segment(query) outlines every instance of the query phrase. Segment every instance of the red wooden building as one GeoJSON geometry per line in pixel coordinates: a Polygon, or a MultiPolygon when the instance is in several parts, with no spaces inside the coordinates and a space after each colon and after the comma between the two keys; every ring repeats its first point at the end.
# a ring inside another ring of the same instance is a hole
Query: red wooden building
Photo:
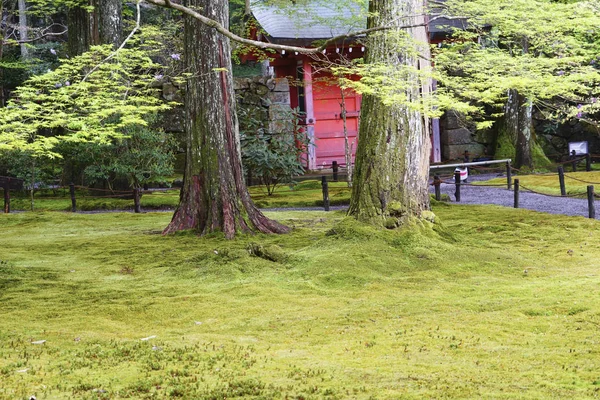
{"type": "MultiPolygon", "coordinates": [[[[273,56],[270,67],[274,76],[280,78],[287,77],[290,81],[290,103],[293,108],[297,107],[306,114],[304,122],[308,133],[315,145],[308,153],[308,168],[312,170],[330,166],[334,160],[341,165],[345,165],[345,152],[343,122],[341,108],[342,98],[341,91],[330,71],[323,67],[323,63],[314,57],[282,51],[273,56]]],[[[300,46],[314,46],[314,42],[365,29],[367,17],[361,18],[361,11],[358,7],[341,9],[324,1],[315,1],[309,5],[298,6],[291,12],[282,12],[280,8],[262,5],[253,7],[252,12],[260,27],[253,33],[256,39],[272,43],[300,46]]],[[[345,90],[346,121],[347,133],[354,153],[357,141],[361,96],[350,90],[345,90]]],[[[363,56],[366,49],[355,41],[345,41],[327,48],[322,56],[322,60],[332,60],[341,56],[352,59],[363,56]]],[[[448,25],[459,26],[462,21],[439,19],[429,25],[430,43],[438,43],[448,36],[448,25]]],[[[435,119],[432,123],[432,162],[441,162],[441,148],[439,122],[435,119]]]]}

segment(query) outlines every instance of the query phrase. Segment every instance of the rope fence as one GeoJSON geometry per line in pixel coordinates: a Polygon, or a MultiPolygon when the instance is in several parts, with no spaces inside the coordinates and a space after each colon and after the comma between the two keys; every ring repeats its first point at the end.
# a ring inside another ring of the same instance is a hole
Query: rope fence
{"type": "MultiPolygon", "coordinates": [[[[456,201],[460,203],[460,187],[465,186],[474,188],[497,187],[504,187],[515,192],[515,208],[518,208],[518,194],[521,190],[549,197],[576,198],[586,197],[593,203],[594,198],[600,197],[594,193],[592,185],[600,185],[600,182],[589,181],[564,173],[564,165],[571,163],[575,172],[577,168],[577,164],[584,160],[586,161],[586,171],[591,171],[591,159],[600,159],[600,155],[587,154],[581,157],[570,156],[569,160],[552,164],[557,167],[561,195],[548,194],[538,191],[526,186],[520,185],[513,187],[519,180],[512,180],[512,172],[518,173],[522,170],[512,167],[510,159],[498,160],[490,160],[431,166],[430,170],[439,170],[451,168],[466,168],[481,172],[498,172],[506,177],[506,184],[483,183],[475,185],[461,180],[460,172],[455,171],[453,175],[434,175],[431,185],[435,187],[435,198],[439,201],[441,197],[440,184],[455,184],[456,190],[455,195],[456,201]],[[564,181],[565,176],[570,179],[590,185],[587,192],[571,193],[567,194],[564,181]],[[493,164],[504,164],[502,166],[489,166],[493,164]]],[[[71,211],[75,212],[77,208],[77,199],[98,199],[113,198],[132,199],[134,203],[134,209],[136,213],[141,212],[140,201],[141,191],[138,187],[128,191],[88,187],[71,184],[67,186],[57,186],[52,190],[64,190],[69,189],[69,196],[72,202],[71,211]],[[97,195],[88,194],[89,192],[104,193],[97,195]]],[[[328,212],[330,204],[330,197],[334,197],[350,191],[352,187],[333,187],[330,191],[328,177],[323,174],[320,181],[323,198],[323,207],[328,212]]],[[[0,177],[0,182],[4,190],[4,213],[10,212],[10,187],[4,182],[19,181],[15,178],[0,177]]],[[[324,164],[318,167],[332,170],[332,182],[339,182],[339,170],[347,165],[334,161],[330,164],[324,164]]],[[[67,197],[66,193],[62,196],[41,197],[47,200],[62,200],[67,197]]],[[[313,191],[318,188],[295,189],[295,192],[304,192],[313,191]]],[[[553,176],[557,173],[540,173],[529,175],[542,176],[553,176]]],[[[269,195],[252,196],[256,199],[264,198],[269,195]]],[[[590,210],[594,207],[592,203],[590,210]]]]}
{"type": "MultiPolygon", "coordinates": [[[[558,176],[561,195],[545,193],[527,186],[521,185],[518,178],[512,182],[514,201],[514,208],[519,208],[519,195],[520,191],[525,191],[546,197],[559,198],[588,198],[588,216],[595,219],[595,198],[600,198],[594,191],[594,184],[600,184],[600,183],[579,178],[565,173],[563,165],[559,165],[556,173],[533,174],[537,176],[558,176]],[[587,184],[586,192],[571,192],[567,194],[565,182],[565,176],[576,181],[587,184]]],[[[476,184],[467,183],[465,178],[461,178],[461,169],[457,168],[454,173],[454,179],[450,181],[449,176],[434,175],[432,185],[435,189],[435,199],[441,201],[441,192],[440,188],[441,184],[455,185],[455,190],[454,194],[456,202],[461,202],[461,187],[467,186],[472,188],[501,187],[507,186],[508,190],[511,190],[511,185],[497,184],[476,184]]],[[[507,179],[511,179],[511,171],[516,170],[510,167],[510,161],[506,161],[506,165],[507,179]]],[[[468,167],[466,163],[460,166],[468,167]]],[[[500,163],[506,160],[501,160],[500,163]]],[[[453,168],[453,165],[448,166],[453,168]]],[[[488,167],[483,168],[490,169],[488,167]]],[[[498,170],[498,168],[493,169],[498,170]]]]}
{"type": "MultiPolygon", "coordinates": [[[[63,200],[66,198],[70,198],[71,202],[71,211],[76,213],[77,207],[77,199],[95,199],[118,198],[127,200],[132,199],[135,213],[141,213],[141,206],[140,202],[141,194],[140,188],[135,188],[128,191],[108,189],[97,188],[81,186],[71,184],[67,186],[57,186],[52,188],[51,190],[64,190],[69,189],[69,195],[63,194],[63,196],[44,196],[38,197],[38,199],[51,200],[63,200]],[[111,193],[104,195],[99,195],[81,194],[82,191],[92,192],[111,193]],[[81,193],[77,194],[76,189],[81,193]]],[[[10,195],[10,187],[4,184],[4,213],[10,213],[10,204],[11,200],[10,195]]],[[[32,199],[32,210],[33,208],[33,197],[32,199]]],[[[23,190],[22,186],[19,190],[23,190]]]]}

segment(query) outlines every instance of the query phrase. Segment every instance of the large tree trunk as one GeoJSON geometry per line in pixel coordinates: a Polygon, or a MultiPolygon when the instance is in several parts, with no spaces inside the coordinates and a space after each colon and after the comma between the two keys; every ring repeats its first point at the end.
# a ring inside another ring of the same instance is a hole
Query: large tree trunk
{"type": "Polygon", "coordinates": [[[506,158],[514,158],[513,165],[517,168],[527,167],[528,168],[534,168],[536,163],[549,163],[549,161],[543,154],[542,150],[535,140],[532,117],[533,105],[526,97],[519,94],[517,90],[511,89],[508,93],[508,97],[503,118],[500,122],[496,142],[496,156],[506,158]],[[538,154],[537,161],[534,155],[538,154]]]}
{"type": "Polygon", "coordinates": [[[121,44],[122,32],[122,0],[99,0],[97,13],[99,14],[99,39],[102,44],[113,44],[113,46],[117,47],[121,44]]]}
{"type": "MultiPolygon", "coordinates": [[[[380,97],[372,95],[364,95],[361,108],[361,117],[351,204],[348,213],[361,221],[393,228],[414,217],[421,218],[423,211],[429,210],[428,177],[430,147],[429,122],[419,111],[402,104],[390,104],[380,97]]],[[[366,63],[383,63],[392,67],[411,66],[416,69],[428,69],[430,56],[425,21],[423,0],[378,0],[370,2],[370,8],[375,17],[369,19],[368,27],[396,25],[396,29],[370,35],[367,44],[366,63]],[[409,54],[397,45],[401,32],[400,25],[424,25],[409,29],[407,34],[420,43],[419,51],[422,58],[409,54]],[[398,16],[410,16],[405,19],[398,16]]],[[[409,101],[419,103],[423,93],[431,91],[431,81],[420,82],[416,74],[410,74],[406,79],[421,83],[405,90],[409,101]]]]}
{"type": "Polygon", "coordinates": [[[67,43],[68,53],[71,56],[76,56],[88,51],[91,43],[90,24],[90,14],[82,7],[74,6],[69,8],[67,16],[68,22],[68,39],[67,43]]]}
{"type": "MultiPolygon", "coordinates": [[[[238,125],[235,109],[235,100],[231,70],[232,70],[229,39],[186,15],[184,33],[184,49],[185,69],[190,75],[187,84],[185,107],[186,162],[183,187],[180,196],[180,203],[170,223],[163,233],[171,233],[179,230],[196,229],[202,234],[221,230],[228,239],[240,232],[286,233],[289,228],[265,217],[253,204],[243,178],[238,125]]],[[[228,2],[224,0],[188,0],[186,6],[202,9],[202,13],[228,26],[228,2]]]]}

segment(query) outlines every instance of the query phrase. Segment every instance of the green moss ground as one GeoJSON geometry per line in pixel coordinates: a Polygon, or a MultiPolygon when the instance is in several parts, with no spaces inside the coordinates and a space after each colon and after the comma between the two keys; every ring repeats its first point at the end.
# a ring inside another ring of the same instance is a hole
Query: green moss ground
{"type": "Polygon", "coordinates": [[[600,390],[598,331],[600,324],[600,298],[598,269],[600,225],[597,221],[503,208],[437,204],[434,210],[442,222],[433,229],[417,226],[401,231],[381,231],[353,223],[338,212],[290,212],[269,214],[296,228],[284,236],[246,236],[227,242],[217,235],[203,239],[189,233],[165,237],[159,234],[171,216],[163,213],[85,215],[64,213],[25,213],[0,216],[0,399],[23,399],[35,394],[38,399],[221,398],[476,398],[595,398],[600,390]],[[260,249],[265,258],[250,255],[248,249],[260,249]]]}

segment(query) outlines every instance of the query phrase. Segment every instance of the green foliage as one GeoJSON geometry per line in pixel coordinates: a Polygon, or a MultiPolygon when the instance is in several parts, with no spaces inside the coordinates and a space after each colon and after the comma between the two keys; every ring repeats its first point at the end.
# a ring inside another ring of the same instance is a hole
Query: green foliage
{"type": "Polygon", "coordinates": [[[37,157],[26,151],[15,150],[15,151],[0,152],[0,175],[15,177],[23,180],[25,188],[34,189],[44,188],[52,184],[56,184],[60,179],[61,174],[60,163],[55,159],[44,157],[37,157]]]}
{"type": "Polygon", "coordinates": [[[106,181],[111,185],[112,180],[120,178],[126,178],[132,188],[138,188],[149,182],[158,181],[164,181],[166,177],[173,174],[174,152],[176,145],[174,138],[158,130],[146,127],[135,127],[128,128],[124,132],[126,139],[115,139],[113,143],[96,145],[92,143],[85,144],[90,165],[84,170],[84,174],[90,184],[101,181],[106,181]]]}
{"type": "Polygon", "coordinates": [[[78,142],[95,141],[107,144],[111,139],[124,137],[124,129],[134,126],[146,126],[146,116],[169,107],[155,95],[156,89],[152,86],[156,72],[162,68],[150,60],[148,51],[141,49],[123,49],[111,61],[103,62],[111,53],[111,46],[97,46],[80,56],[64,61],[59,68],[41,75],[31,77],[24,85],[16,90],[7,107],[0,111],[0,150],[26,150],[35,155],[53,157],[60,156],[53,149],[59,141],[78,142]]]}
{"type": "Polygon", "coordinates": [[[238,107],[238,116],[240,123],[240,134],[243,164],[246,171],[250,170],[253,177],[259,178],[262,184],[266,187],[268,195],[272,195],[277,187],[282,184],[293,185],[295,177],[304,174],[304,162],[303,157],[309,144],[309,139],[306,133],[299,124],[300,116],[298,110],[287,109],[280,107],[276,108],[277,120],[269,123],[261,118],[261,114],[256,112],[255,107],[249,106],[238,107]]]}
{"type": "Polygon", "coordinates": [[[437,79],[442,83],[441,94],[458,98],[480,109],[478,118],[484,120],[480,127],[488,126],[484,121],[491,117],[485,113],[484,107],[491,106],[500,112],[506,100],[508,90],[513,89],[538,105],[544,106],[548,117],[562,119],[582,116],[585,111],[591,113],[599,108],[595,99],[600,95],[600,71],[597,58],[600,42],[600,15],[597,2],[583,1],[572,4],[561,4],[547,0],[500,0],[478,0],[468,1],[450,0],[446,2],[447,14],[467,17],[469,30],[455,30],[453,39],[434,51],[437,79]],[[558,98],[565,100],[559,111],[548,102],[558,98]]]}

